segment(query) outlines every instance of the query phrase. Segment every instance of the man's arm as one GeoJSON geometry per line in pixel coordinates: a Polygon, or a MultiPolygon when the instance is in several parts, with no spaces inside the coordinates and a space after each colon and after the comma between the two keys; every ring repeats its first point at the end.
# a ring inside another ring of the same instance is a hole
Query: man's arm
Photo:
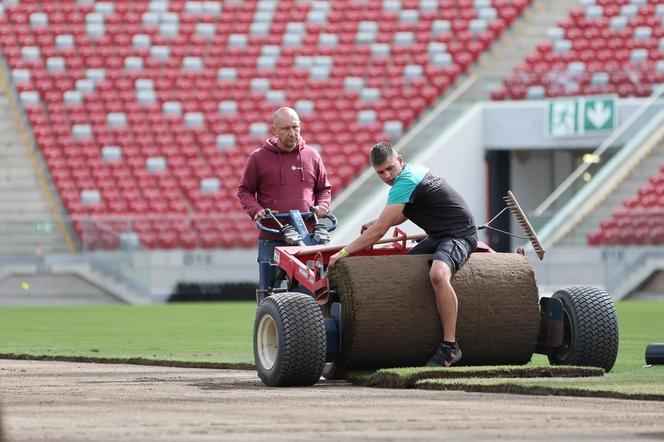
{"type": "MultiPolygon", "coordinates": [[[[383,237],[390,227],[398,225],[407,220],[403,212],[405,204],[387,204],[379,216],[373,224],[369,225],[361,235],[344,248],[345,252],[350,255],[371,246],[383,237]]],[[[341,257],[346,256],[340,251],[333,255],[330,259],[329,266],[332,266],[341,257]]]]}
{"type": "Polygon", "coordinates": [[[376,221],[377,220],[373,220],[366,223],[361,226],[361,234],[365,232],[364,231],[370,226],[373,225],[376,221]]]}
{"type": "Polygon", "coordinates": [[[238,187],[237,196],[240,203],[245,212],[254,220],[259,215],[264,215],[264,208],[260,206],[256,198],[256,195],[258,187],[258,174],[256,162],[252,156],[250,156],[246,164],[240,183],[238,187]]]}
{"type": "Polygon", "coordinates": [[[329,210],[331,198],[331,185],[328,180],[325,167],[321,157],[318,155],[318,175],[314,187],[314,205],[316,208],[316,214],[320,217],[324,216],[329,210]]]}

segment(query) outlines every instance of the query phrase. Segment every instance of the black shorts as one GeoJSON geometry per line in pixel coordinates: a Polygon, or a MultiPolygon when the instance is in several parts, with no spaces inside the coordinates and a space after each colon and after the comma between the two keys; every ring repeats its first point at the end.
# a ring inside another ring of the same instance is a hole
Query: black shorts
{"type": "Polygon", "coordinates": [[[477,233],[458,238],[452,237],[446,237],[438,239],[427,237],[410,250],[407,254],[433,254],[433,260],[437,260],[445,262],[452,271],[453,274],[462,267],[468,259],[470,255],[475,249],[477,245],[477,233]]]}

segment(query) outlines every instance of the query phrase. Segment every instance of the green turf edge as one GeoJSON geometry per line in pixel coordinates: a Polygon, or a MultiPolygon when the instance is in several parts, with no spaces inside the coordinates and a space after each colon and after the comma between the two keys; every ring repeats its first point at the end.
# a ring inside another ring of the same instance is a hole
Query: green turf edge
{"type": "Polygon", "coordinates": [[[415,383],[414,388],[429,390],[449,390],[469,392],[490,393],[500,393],[529,395],[589,397],[596,397],[616,399],[644,400],[655,401],[664,401],[664,394],[632,393],[624,393],[606,390],[593,390],[580,388],[537,386],[530,386],[514,383],[509,380],[492,380],[483,383],[473,382],[478,380],[465,380],[465,382],[458,382],[457,380],[439,379],[423,379],[415,383]]]}
{"type": "Polygon", "coordinates": [[[352,371],[347,374],[347,380],[356,385],[384,388],[415,388],[418,381],[426,379],[462,379],[485,378],[541,378],[564,377],[583,377],[604,376],[604,370],[596,367],[554,366],[521,367],[517,366],[484,366],[482,367],[466,367],[432,368],[423,367],[382,369],[375,371],[352,371]]]}
{"type": "Polygon", "coordinates": [[[76,362],[89,363],[112,364],[127,364],[153,366],[175,367],[194,368],[217,369],[254,370],[256,366],[246,363],[220,363],[214,362],[169,360],[142,358],[112,358],[96,357],[52,355],[12,354],[0,354],[0,359],[23,360],[48,361],[76,362]]]}

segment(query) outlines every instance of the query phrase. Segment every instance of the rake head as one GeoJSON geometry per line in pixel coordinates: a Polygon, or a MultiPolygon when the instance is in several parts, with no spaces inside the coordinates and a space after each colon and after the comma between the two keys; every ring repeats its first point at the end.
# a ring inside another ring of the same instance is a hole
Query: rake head
{"type": "Polygon", "coordinates": [[[542,260],[545,253],[545,250],[542,245],[530,223],[517,201],[515,195],[510,191],[508,191],[506,196],[503,198],[507,206],[520,225],[530,242],[539,259],[542,260]]]}

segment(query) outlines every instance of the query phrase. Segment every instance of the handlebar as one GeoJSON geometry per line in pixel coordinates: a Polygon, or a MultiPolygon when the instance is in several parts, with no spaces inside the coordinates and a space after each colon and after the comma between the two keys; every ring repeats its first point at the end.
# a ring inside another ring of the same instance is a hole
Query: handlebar
{"type": "MultiPolygon", "coordinates": [[[[279,213],[268,210],[266,211],[267,215],[266,218],[261,219],[257,219],[255,222],[258,229],[263,232],[274,234],[281,234],[280,230],[268,228],[261,223],[264,219],[271,218],[276,221],[280,228],[284,226],[278,219],[290,218],[290,213],[279,213]]],[[[334,231],[337,225],[337,220],[335,216],[328,212],[324,217],[332,222],[331,226],[327,227],[328,231],[334,231]]],[[[298,212],[303,219],[307,219],[313,217],[318,221],[318,219],[313,211],[306,212],[298,212]]]]}

